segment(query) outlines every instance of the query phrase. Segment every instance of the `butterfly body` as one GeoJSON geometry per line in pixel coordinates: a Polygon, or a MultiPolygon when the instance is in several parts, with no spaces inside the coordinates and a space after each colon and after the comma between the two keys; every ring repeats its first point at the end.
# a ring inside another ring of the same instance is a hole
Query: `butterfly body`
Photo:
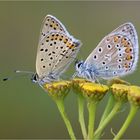
{"type": "Polygon", "coordinates": [[[45,84],[43,83],[48,83],[50,82],[59,80],[62,73],[66,72],[65,71],[74,59],[75,59],[78,52],[81,46],[81,42],[70,35],[64,26],[58,19],[53,16],[49,15],[47,15],[44,20],[41,28],[39,44],[38,45],[36,61],[36,72],[32,77],[32,81],[35,82],[39,83],[41,85],[45,84]]]}
{"type": "Polygon", "coordinates": [[[76,65],[76,70],[77,76],[84,78],[88,79],[86,80],[94,81],[99,78],[106,79],[110,79],[114,77],[117,77],[126,75],[133,72],[135,69],[137,64],[138,58],[138,50],[139,52],[138,45],[138,40],[136,31],[132,23],[125,23],[117,28],[109,34],[103,38],[96,48],[95,48],[85,61],[86,62],[78,62],[76,65]]]}

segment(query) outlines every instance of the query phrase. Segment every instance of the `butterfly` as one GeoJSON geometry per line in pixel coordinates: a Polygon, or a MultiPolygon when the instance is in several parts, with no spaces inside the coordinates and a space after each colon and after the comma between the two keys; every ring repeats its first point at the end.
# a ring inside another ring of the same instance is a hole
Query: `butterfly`
{"type": "Polygon", "coordinates": [[[37,51],[36,64],[36,72],[32,77],[32,81],[35,82],[39,83],[41,85],[45,84],[43,83],[48,83],[50,82],[59,80],[60,77],[62,73],[64,73],[71,63],[76,57],[77,54],[80,49],[81,45],[81,42],[70,35],[62,23],[55,17],[51,15],[47,15],[43,21],[40,33],[39,42],[37,51]]]}
{"type": "Polygon", "coordinates": [[[81,77],[93,82],[97,81],[99,78],[106,79],[111,79],[115,77],[118,77],[126,75],[133,72],[136,68],[138,60],[138,55],[139,51],[138,44],[138,39],[136,30],[133,24],[128,22],[122,25],[121,25],[106,36],[105,36],[97,46],[88,57],[85,61],[80,61],[76,63],[75,68],[76,66],[76,71],[75,76],[81,77]]]}

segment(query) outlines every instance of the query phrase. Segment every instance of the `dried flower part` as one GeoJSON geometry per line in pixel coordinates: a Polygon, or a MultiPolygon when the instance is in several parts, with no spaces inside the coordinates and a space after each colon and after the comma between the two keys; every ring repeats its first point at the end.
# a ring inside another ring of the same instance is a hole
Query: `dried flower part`
{"type": "Polygon", "coordinates": [[[108,86],[94,83],[88,82],[84,83],[81,83],[79,84],[81,92],[82,92],[83,96],[87,98],[88,99],[90,99],[96,101],[100,101],[102,99],[109,89],[108,86]]]}
{"type": "Polygon", "coordinates": [[[110,80],[109,79],[107,83],[110,87],[111,86],[114,84],[118,84],[131,85],[130,83],[119,78],[114,78],[110,80]]]}
{"type": "Polygon", "coordinates": [[[48,83],[44,84],[43,88],[48,92],[49,96],[50,96],[55,99],[64,98],[69,92],[71,88],[71,82],[69,81],[60,81],[58,82],[48,83]]]}
{"type": "Polygon", "coordinates": [[[89,82],[87,83],[92,83],[86,80],[87,79],[76,78],[72,80],[72,86],[75,93],[79,93],[80,92],[81,94],[81,89],[80,84],[83,84],[89,82]]]}
{"type": "Polygon", "coordinates": [[[140,106],[140,87],[136,86],[130,86],[130,89],[128,93],[128,100],[133,104],[137,106],[140,106]]]}
{"type": "Polygon", "coordinates": [[[122,84],[113,84],[111,87],[112,92],[116,100],[126,102],[128,100],[127,97],[129,90],[130,86],[129,86],[122,84]]]}

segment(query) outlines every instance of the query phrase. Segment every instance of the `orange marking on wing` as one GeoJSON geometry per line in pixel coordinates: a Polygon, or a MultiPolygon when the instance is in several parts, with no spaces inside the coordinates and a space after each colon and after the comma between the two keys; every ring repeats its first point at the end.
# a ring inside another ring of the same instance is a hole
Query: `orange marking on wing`
{"type": "Polygon", "coordinates": [[[67,44],[68,40],[66,37],[63,42],[66,44],[67,44]]]}
{"type": "Polygon", "coordinates": [[[129,46],[128,45],[128,42],[126,38],[123,37],[121,40],[122,45],[125,47],[129,46]]]}
{"type": "Polygon", "coordinates": [[[132,59],[133,58],[132,55],[128,54],[126,57],[126,61],[127,59],[128,61],[132,59]]]}
{"type": "Polygon", "coordinates": [[[119,42],[119,40],[118,36],[116,36],[115,35],[114,40],[115,43],[119,42]]]}
{"type": "Polygon", "coordinates": [[[132,48],[131,47],[127,47],[125,50],[126,53],[131,53],[132,52],[132,48]]]}
{"type": "Polygon", "coordinates": [[[126,63],[125,62],[124,67],[128,69],[129,67],[128,63],[126,63]]]}

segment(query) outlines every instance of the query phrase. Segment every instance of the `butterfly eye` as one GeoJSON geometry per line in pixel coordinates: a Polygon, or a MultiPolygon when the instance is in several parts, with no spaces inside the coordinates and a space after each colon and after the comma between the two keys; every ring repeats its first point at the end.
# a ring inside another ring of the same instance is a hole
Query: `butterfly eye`
{"type": "Polygon", "coordinates": [[[79,69],[79,67],[80,67],[82,63],[80,63],[77,65],[79,69]]]}
{"type": "Polygon", "coordinates": [[[32,82],[36,83],[38,79],[38,75],[36,74],[37,73],[33,74],[31,79],[32,81],[32,82]]]}
{"type": "Polygon", "coordinates": [[[76,62],[76,67],[79,68],[82,66],[83,62],[82,61],[80,62],[76,62]]]}

